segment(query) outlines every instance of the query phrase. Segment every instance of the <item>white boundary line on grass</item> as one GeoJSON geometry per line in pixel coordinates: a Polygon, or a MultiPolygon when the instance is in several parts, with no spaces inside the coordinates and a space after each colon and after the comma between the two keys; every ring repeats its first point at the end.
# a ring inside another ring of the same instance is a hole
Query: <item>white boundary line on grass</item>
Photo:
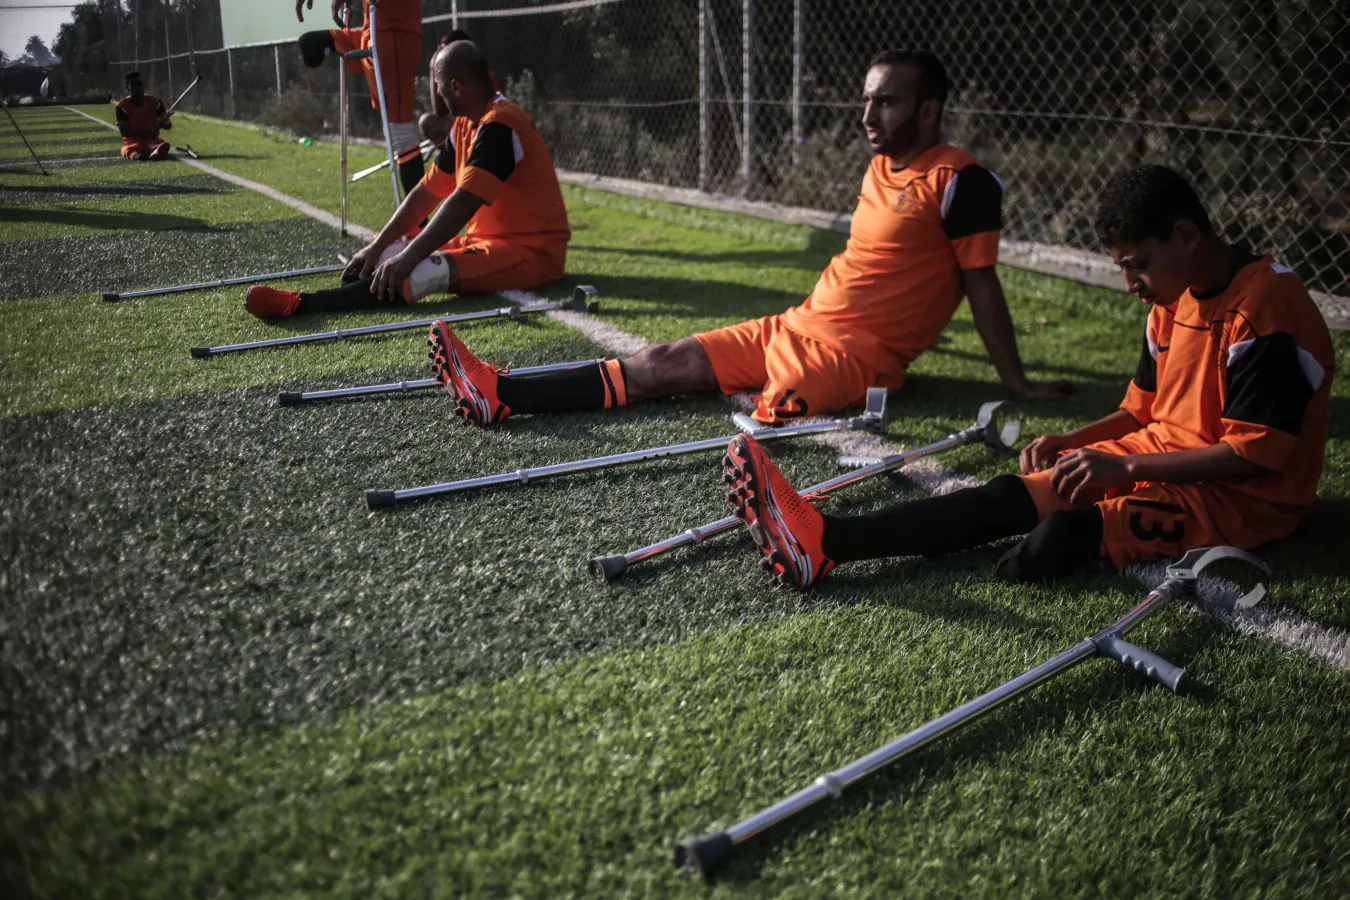
{"type": "MultiPolygon", "coordinates": [[[[1318,624],[1301,615],[1259,607],[1244,612],[1225,609],[1225,601],[1242,593],[1238,586],[1223,579],[1202,577],[1194,608],[1244,633],[1260,636],[1280,645],[1308,653],[1344,671],[1350,671],[1350,633],[1318,624]]],[[[552,311],[545,315],[578,331],[610,353],[625,357],[649,345],[648,341],[595,317],[571,311],[552,311]]],[[[336,229],[341,226],[337,216],[266,186],[194,160],[182,159],[187,164],[227,182],[257,192],[336,229]]],[[[922,458],[903,468],[903,473],[930,494],[943,494],[982,483],[977,478],[956,474],[931,458],[922,458]]],[[[829,445],[842,454],[882,456],[899,451],[899,446],[878,436],[854,432],[819,435],[811,439],[829,445]]],[[[1164,562],[1129,567],[1125,573],[1150,589],[1163,580],[1164,562]]],[[[503,291],[502,296],[516,304],[541,302],[544,298],[529,291],[503,291]]],[[[349,232],[369,241],[376,233],[365,227],[349,223],[349,232]]],[[[68,106],[67,109],[114,130],[115,126],[68,106]]],[[[749,397],[736,394],[732,401],[746,407],[749,397]]]]}

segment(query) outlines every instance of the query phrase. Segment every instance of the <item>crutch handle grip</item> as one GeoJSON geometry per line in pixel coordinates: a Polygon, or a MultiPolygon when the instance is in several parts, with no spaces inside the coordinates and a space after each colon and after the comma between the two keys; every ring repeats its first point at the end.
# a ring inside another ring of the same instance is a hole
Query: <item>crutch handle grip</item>
{"type": "Polygon", "coordinates": [[[607,583],[616,579],[624,574],[628,567],[627,561],[624,555],[619,554],[592,558],[588,563],[588,570],[594,580],[601,583],[607,583]]]}
{"type": "Polygon", "coordinates": [[[102,299],[107,302],[116,302],[121,298],[119,293],[106,292],[102,294],[102,299]]]}
{"type": "Polygon", "coordinates": [[[1114,659],[1162,684],[1175,692],[1179,690],[1184,674],[1184,669],[1149,651],[1143,649],[1120,638],[1108,635],[1094,640],[1101,653],[1114,659]]]}
{"type": "Polygon", "coordinates": [[[725,831],[680,840],[674,851],[674,866],[685,868],[698,873],[706,879],[711,877],[713,872],[730,854],[734,846],[731,836],[725,831]]]}
{"type": "Polygon", "coordinates": [[[365,498],[368,508],[372,510],[392,506],[396,503],[395,491],[391,490],[381,490],[373,489],[365,491],[365,498]]]}
{"type": "Polygon", "coordinates": [[[373,52],[368,48],[350,51],[342,55],[345,61],[358,61],[372,57],[373,52]]]}
{"type": "Polygon", "coordinates": [[[210,347],[203,347],[199,346],[190,348],[190,353],[192,358],[199,359],[206,358],[212,355],[210,347]]]}
{"type": "Polygon", "coordinates": [[[296,406],[303,403],[303,396],[302,392],[285,391],[279,392],[278,400],[280,406],[296,406]]]}

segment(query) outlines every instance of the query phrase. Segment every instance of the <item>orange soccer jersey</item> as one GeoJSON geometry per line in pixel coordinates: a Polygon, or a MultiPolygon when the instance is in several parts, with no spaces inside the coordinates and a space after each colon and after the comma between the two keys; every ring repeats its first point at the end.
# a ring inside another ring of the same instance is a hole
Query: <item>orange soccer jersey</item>
{"type": "Polygon", "coordinates": [[[115,114],[117,123],[138,131],[154,129],[153,135],[127,135],[123,137],[123,146],[149,146],[159,141],[158,123],[166,114],[166,109],[161,100],[152,95],[146,94],[139,106],[133,103],[130,97],[124,98],[116,104],[115,114]]]}
{"type": "MultiPolygon", "coordinates": [[[[1109,493],[1098,505],[1104,517],[1103,553],[1120,567],[1137,559],[1175,555],[1194,547],[1220,542],[1248,548],[1291,534],[1302,514],[1314,503],[1325,451],[1329,395],[1334,368],[1333,346],[1324,319],[1300,281],[1287,267],[1248,254],[1231,283],[1217,295],[1198,297],[1188,291],[1172,306],[1151,308],[1139,363],[1122,405],[1142,426],[1121,439],[1091,445],[1093,449],[1119,454],[1146,454],[1197,449],[1221,443],[1268,471],[1257,477],[1240,481],[1187,484],[1138,483],[1109,493]]],[[[1049,471],[1023,477],[1042,517],[1068,504],[1050,489],[1049,471]]]]}
{"type": "Polygon", "coordinates": [[[450,138],[420,184],[438,199],[444,199],[458,188],[477,196],[483,203],[468,224],[464,235],[478,241],[505,241],[540,252],[562,266],[571,232],[552,157],[538,129],[523,109],[499,94],[478,123],[462,116],[453,119],[450,138]]]}
{"type": "Polygon", "coordinates": [[[904,169],[895,170],[886,156],[876,155],[866,172],[845,250],[829,263],[806,302],[783,313],[782,324],[794,331],[836,348],[894,380],[902,379],[907,365],[938,338],[958,306],[964,293],[960,271],[992,266],[997,262],[1003,188],[997,178],[960,148],[941,143],[919,156],[904,169]]]}

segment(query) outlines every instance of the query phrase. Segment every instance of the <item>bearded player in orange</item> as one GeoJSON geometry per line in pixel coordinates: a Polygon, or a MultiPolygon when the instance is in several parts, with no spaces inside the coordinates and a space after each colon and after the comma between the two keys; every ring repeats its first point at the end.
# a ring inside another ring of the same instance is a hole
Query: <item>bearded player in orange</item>
{"type": "Polygon", "coordinates": [[[1101,558],[1120,568],[1136,561],[1177,556],[1193,548],[1224,543],[1246,549],[1289,535],[1314,502],[1324,457],[1334,356],[1327,324],[1297,276],[1287,267],[1220,238],[1187,180],[1162,166],[1141,166],[1113,179],[1102,196],[1097,222],[1098,238],[1124,273],[1126,288],[1150,306],[1140,358],[1119,410],[1067,434],[1042,436],[1022,451],[1020,476],[1002,475],[984,485],[852,517],[824,516],[795,491],[752,437],[734,437],[724,462],[731,500],[761,550],[761,563],[776,583],[806,587],[844,561],[894,556],[939,555],[1022,534],[1027,535],[1000,559],[996,573],[1005,580],[1034,580],[1060,576],[1101,558]]]}
{"type": "Polygon", "coordinates": [[[937,57],[924,51],[890,51],[875,58],[865,79],[863,124],[875,155],[867,171],[846,250],[832,260],[806,302],[783,313],[646,348],[635,355],[551,375],[517,378],[475,359],[444,322],[437,322],[429,336],[433,367],[469,423],[488,426],[513,413],[539,413],[603,408],[678,394],[751,391],[759,396],[754,418],[767,423],[835,411],[861,401],[869,387],[900,388],[908,365],[939,337],[964,296],[969,298],[975,323],[1005,387],[1021,396],[1057,396],[1073,389],[1067,382],[1035,383],[1025,376],[996,268],[1003,190],[997,178],[963,151],[940,140],[940,122],[947,91],[946,72],[937,57]]]}
{"type": "MultiPolygon", "coordinates": [[[[405,196],[422,179],[425,169],[418,145],[420,140],[414,115],[415,77],[423,56],[421,0],[377,0],[377,51],[388,106],[387,113],[392,141],[399,167],[399,176],[405,196]]],[[[319,67],[330,54],[344,55],[349,52],[370,47],[370,0],[362,0],[363,11],[362,28],[356,29],[344,27],[342,12],[350,6],[349,0],[331,0],[332,17],[338,28],[304,33],[298,41],[305,64],[310,67],[319,67]]],[[[380,101],[373,59],[367,58],[348,63],[352,75],[365,75],[373,108],[380,112],[380,101]]],[[[313,8],[313,0],[296,0],[296,18],[304,22],[304,8],[313,8]]]]}
{"type": "Polygon", "coordinates": [[[118,102],[115,109],[116,123],[123,140],[120,155],[129,160],[162,160],[168,158],[171,146],[159,138],[160,131],[173,128],[162,100],[145,92],[140,72],[130,72],[124,78],[129,95],[118,102]]]}
{"type": "Polygon", "coordinates": [[[355,253],[343,276],[343,287],[303,294],[254,284],[245,294],[248,311],[263,318],[381,307],[451,292],[473,293],[536,288],[562,278],[570,232],[560,187],[549,150],[527,113],[497,91],[486,60],[472,41],[459,40],[440,45],[431,63],[432,91],[451,118],[448,137],[434,164],[371,243],[355,253]]]}

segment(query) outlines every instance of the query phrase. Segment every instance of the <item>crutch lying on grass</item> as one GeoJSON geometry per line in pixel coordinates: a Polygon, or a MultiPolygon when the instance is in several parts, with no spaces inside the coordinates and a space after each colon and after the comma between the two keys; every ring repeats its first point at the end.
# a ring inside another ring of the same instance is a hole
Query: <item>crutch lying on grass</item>
{"type": "Polygon", "coordinates": [[[592,312],[598,309],[598,300],[594,299],[595,289],[590,285],[576,287],[570,299],[519,306],[513,306],[432,318],[350,328],[219,346],[189,348],[193,358],[203,358],[241,351],[327,341],[420,328],[425,329],[438,321],[453,323],[499,318],[518,318],[524,315],[563,310],[582,312],[592,312]]]}
{"type": "MultiPolygon", "coordinates": [[[[297,406],[308,402],[394,393],[404,393],[442,387],[435,378],[372,385],[305,392],[280,392],[277,403],[282,406],[297,406]]],[[[501,373],[515,376],[530,376],[574,369],[597,364],[597,360],[580,360],[515,369],[503,369],[501,373]]]]}
{"type": "Polygon", "coordinates": [[[188,284],[162,288],[117,293],[111,292],[103,294],[103,300],[111,302],[128,299],[214,289],[223,287],[260,282],[269,282],[283,279],[330,273],[343,271],[348,264],[328,265],[223,279],[207,282],[188,284]]]}
{"type": "Polygon", "coordinates": [[[45,167],[31,145],[27,140],[26,136],[16,120],[11,113],[7,101],[0,104],[3,105],[11,123],[20,136],[24,144],[37,166],[44,176],[50,177],[50,173],[45,167]]]}
{"type": "MultiPolygon", "coordinates": [[[[1231,546],[1194,549],[1166,569],[1166,577],[1144,600],[1108,627],[1014,679],[941,716],[840,769],[821,775],[812,785],[725,830],[678,842],[673,862],[709,877],[737,846],[828,797],[838,798],[846,787],[886,765],[955,730],[1095,655],[1110,657],[1177,692],[1185,670],[1159,656],[1125,641],[1123,636],[1169,601],[1193,596],[1199,573],[1211,564],[1226,559],[1242,560],[1269,576],[1269,568],[1258,558],[1231,546]]],[[[1246,609],[1260,602],[1267,594],[1261,584],[1234,602],[1235,608],[1246,609]]]]}
{"type": "MultiPolygon", "coordinates": [[[[724,450],[731,435],[518,470],[512,472],[402,490],[367,490],[364,495],[369,509],[391,506],[403,501],[491,486],[522,484],[557,476],[619,466],[647,460],[711,450],[724,450]]],[[[845,431],[864,430],[878,432],[885,429],[887,389],[871,387],[867,393],[864,412],[860,415],[844,419],[834,419],[777,427],[764,426],[741,412],[732,417],[737,427],[760,441],[776,441],[800,436],[845,431]]]]}
{"type": "MultiPolygon", "coordinates": [[[[1014,414],[1016,408],[1005,400],[983,404],[979,409],[976,422],[968,428],[925,446],[883,458],[865,457],[839,457],[838,463],[854,470],[801,490],[802,495],[814,500],[823,500],[836,490],[878,475],[892,472],[914,460],[968,444],[983,443],[1000,450],[1011,449],[1020,435],[1020,420],[1002,418],[1014,414]]],[[[593,557],[588,564],[588,570],[597,581],[608,582],[618,579],[633,565],[664,554],[677,548],[700,543],[710,537],[736,529],[742,522],[734,514],[685,531],[671,538],[622,554],[593,557]]]]}

